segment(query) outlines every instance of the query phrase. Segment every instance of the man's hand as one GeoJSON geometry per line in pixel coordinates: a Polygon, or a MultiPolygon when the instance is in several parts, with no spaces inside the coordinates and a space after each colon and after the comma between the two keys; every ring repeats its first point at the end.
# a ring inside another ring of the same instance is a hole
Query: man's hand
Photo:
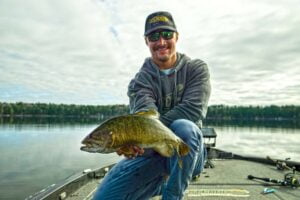
{"type": "Polygon", "coordinates": [[[129,159],[133,159],[137,157],[139,155],[143,155],[144,153],[144,149],[140,147],[133,145],[128,145],[130,146],[125,146],[120,148],[116,151],[119,156],[123,155],[127,158],[129,159]]]}

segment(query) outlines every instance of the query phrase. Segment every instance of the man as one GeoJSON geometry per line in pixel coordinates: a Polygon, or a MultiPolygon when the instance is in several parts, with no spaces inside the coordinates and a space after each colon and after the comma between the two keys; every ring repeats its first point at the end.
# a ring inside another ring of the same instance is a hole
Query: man
{"type": "MultiPolygon", "coordinates": [[[[176,45],[178,38],[178,33],[173,18],[169,12],[156,12],[149,15],[146,20],[145,29],[145,41],[151,53],[151,57],[146,59],[142,67],[135,77],[130,83],[128,89],[128,95],[130,99],[130,112],[134,113],[151,109],[156,109],[160,114],[160,120],[167,126],[190,147],[190,151],[187,155],[180,158],[182,161],[182,169],[178,164],[178,156],[176,155],[170,158],[163,157],[154,151],[141,149],[141,148],[133,145],[132,149],[135,153],[119,162],[108,174],[104,179],[96,193],[94,199],[110,199],[115,200],[122,199],[134,200],[139,199],[148,199],[156,195],[162,195],[162,200],[174,200],[182,199],[189,182],[193,176],[198,175],[202,171],[205,157],[205,150],[203,142],[202,134],[199,127],[206,114],[208,101],[211,89],[207,65],[202,61],[197,59],[193,60],[183,54],[176,52],[176,45]]],[[[117,154],[123,154],[120,150],[117,154]]]]}

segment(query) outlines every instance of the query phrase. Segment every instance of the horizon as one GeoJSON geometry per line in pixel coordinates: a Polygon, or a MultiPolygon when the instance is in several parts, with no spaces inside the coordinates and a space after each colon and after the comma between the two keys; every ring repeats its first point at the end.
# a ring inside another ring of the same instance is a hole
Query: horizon
{"type": "MultiPolygon", "coordinates": [[[[15,104],[19,103],[26,104],[47,104],[62,105],[71,106],[69,105],[84,106],[129,106],[129,104],[80,104],[72,103],[68,104],[64,103],[43,102],[24,102],[20,101],[16,102],[6,102],[0,101],[0,104],[15,104]]],[[[216,106],[234,107],[269,107],[273,106],[278,107],[292,106],[299,107],[300,105],[294,104],[290,104],[278,105],[274,104],[258,105],[236,105],[218,104],[211,104],[207,106],[209,107],[216,106]]]]}
{"type": "Polygon", "coordinates": [[[33,102],[63,104],[90,105],[105,105],[128,104],[127,89],[129,82],[139,70],[144,60],[150,54],[143,37],[144,22],[148,14],[158,10],[167,10],[172,14],[179,32],[179,39],[177,45],[177,51],[185,54],[192,58],[198,58],[205,61],[208,65],[211,77],[212,89],[209,105],[235,105],[239,106],[290,105],[300,105],[300,49],[299,45],[300,41],[300,8],[296,0],[280,0],[276,1],[266,0],[229,0],[225,2],[214,0],[208,2],[203,0],[183,2],[179,0],[170,1],[166,0],[157,0],[142,3],[130,0],[91,0],[87,1],[69,0],[62,1],[54,0],[20,2],[16,0],[10,0],[1,2],[0,11],[0,81],[0,101],[11,102],[33,102]]]}

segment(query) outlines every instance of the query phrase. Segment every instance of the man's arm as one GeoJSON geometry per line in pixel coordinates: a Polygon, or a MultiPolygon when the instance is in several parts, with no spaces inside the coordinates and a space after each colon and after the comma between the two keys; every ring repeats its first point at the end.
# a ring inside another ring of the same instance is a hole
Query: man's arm
{"type": "Polygon", "coordinates": [[[140,72],[134,77],[136,78],[132,79],[128,87],[128,92],[127,94],[129,98],[130,113],[135,113],[141,111],[145,111],[150,109],[154,109],[157,110],[156,101],[156,97],[152,87],[150,83],[151,82],[150,78],[152,78],[144,72],[140,72]]]}
{"type": "Polygon", "coordinates": [[[195,122],[201,119],[201,120],[205,118],[207,110],[208,102],[210,95],[211,91],[210,78],[209,71],[207,65],[203,61],[199,60],[194,60],[191,66],[191,71],[189,71],[187,75],[188,75],[186,84],[183,96],[181,102],[172,109],[160,117],[160,120],[167,126],[175,120],[178,119],[187,119],[195,122]]]}

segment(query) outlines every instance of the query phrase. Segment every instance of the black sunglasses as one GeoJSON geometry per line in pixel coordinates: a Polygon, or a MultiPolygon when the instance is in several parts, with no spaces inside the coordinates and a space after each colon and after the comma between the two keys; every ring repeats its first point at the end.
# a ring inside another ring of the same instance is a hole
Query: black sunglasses
{"type": "Polygon", "coordinates": [[[160,37],[160,35],[163,39],[168,40],[173,38],[174,32],[172,31],[158,31],[160,32],[155,32],[150,34],[147,36],[149,41],[154,42],[158,41],[160,37]]]}

